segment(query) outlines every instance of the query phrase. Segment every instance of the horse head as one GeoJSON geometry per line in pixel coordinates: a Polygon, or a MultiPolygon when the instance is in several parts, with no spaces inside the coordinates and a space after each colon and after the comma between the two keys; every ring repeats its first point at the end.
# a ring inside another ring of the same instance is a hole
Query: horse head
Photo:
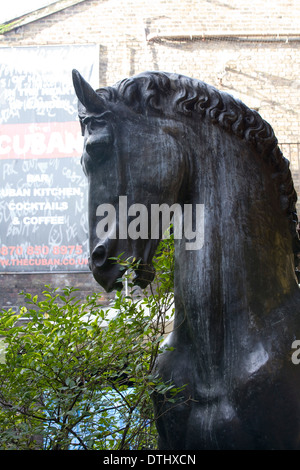
{"type": "Polygon", "coordinates": [[[178,199],[184,176],[184,158],[180,146],[170,131],[170,125],[163,125],[161,120],[135,112],[113,96],[114,89],[104,88],[95,91],[77,71],[73,71],[73,81],[78,100],[78,113],[84,139],[84,146],[81,162],[88,181],[89,200],[88,205],[89,223],[90,268],[96,281],[108,291],[121,288],[122,284],[120,280],[122,273],[120,266],[113,258],[122,255],[122,259],[135,260],[135,283],[144,289],[154,278],[154,270],[152,260],[163,231],[161,221],[155,237],[151,237],[151,206],[165,203],[171,205],[178,199]]]}

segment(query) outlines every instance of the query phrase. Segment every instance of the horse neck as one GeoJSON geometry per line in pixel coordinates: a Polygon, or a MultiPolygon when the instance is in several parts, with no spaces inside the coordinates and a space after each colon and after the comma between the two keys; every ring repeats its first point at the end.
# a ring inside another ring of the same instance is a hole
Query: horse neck
{"type": "MultiPolygon", "coordinates": [[[[201,134],[201,141],[211,143],[200,154],[190,158],[191,177],[189,184],[189,202],[196,204],[204,204],[204,243],[201,249],[188,251],[183,239],[178,241],[176,249],[175,298],[177,309],[175,328],[187,322],[189,335],[200,337],[204,344],[217,339],[221,347],[226,330],[236,331],[237,335],[241,332],[240,328],[249,328],[249,321],[258,331],[266,317],[276,310],[293,291],[298,288],[294,272],[290,238],[287,218],[280,208],[278,192],[270,175],[270,167],[243,142],[229,135],[219,135],[215,128],[201,134]],[[232,329],[232,324],[239,322],[239,329],[232,329]]],[[[192,148],[198,148],[191,136],[190,140],[192,148]]]]}

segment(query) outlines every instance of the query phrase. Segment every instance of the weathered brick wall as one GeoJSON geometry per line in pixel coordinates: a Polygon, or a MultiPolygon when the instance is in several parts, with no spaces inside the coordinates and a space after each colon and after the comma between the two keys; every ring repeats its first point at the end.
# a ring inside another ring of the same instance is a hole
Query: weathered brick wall
{"type": "MultiPolygon", "coordinates": [[[[74,287],[80,289],[73,295],[84,302],[87,296],[95,292],[102,293],[103,291],[93,278],[92,273],[67,273],[53,274],[41,273],[39,274],[4,274],[0,275],[0,293],[1,297],[0,304],[0,308],[11,308],[16,311],[21,306],[25,305],[24,297],[21,292],[27,292],[33,295],[38,295],[38,300],[44,300],[42,292],[45,290],[45,286],[49,285],[54,288],[59,288],[59,293],[63,287],[74,287]]],[[[109,294],[104,293],[101,302],[104,306],[109,304],[110,300],[114,297],[115,293],[109,294]]]]}
{"type": "MultiPolygon", "coordinates": [[[[78,44],[95,43],[100,45],[99,70],[99,86],[111,85],[123,77],[147,70],[161,70],[177,72],[198,78],[234,95],[251,107],[258,109],[263,118],[271,123],[280,142],[286,144],[283,148],[291,160],[296,187],[300,193],[299,166],[300,118],[299,96],[300,42],[299,20],[300,2],[295,0],[251,0],[159,0],[88,0],[0,36],[0,46],[19,46],[55,44],[78,44]]],[[[16,292],[28,286],[37,291],[43,283],[78,285],[86,292],[98,288],[90,274],[64,275],[29,275],[1,276],[1,286],[2,304],[16,304],[16,292]]]]}
{"type": "Polygon", "coordinates": [[[87,0],[79,4],[19,28],[0,37],[0,46],[17,46],[50,44],[95,43],[100,45],[99,69],[101,86],[112,84],[128,75],[155,69],[178,72],[204,80],[239,97],[251,106],[258,108],[263,117],[271,122],[280,142],[300,142],[299,100],[300,30],[299,23],[300,3],[292,0],[282,0],[266,1],[254,0],[250,3],[246,0],[203,1],[195,0],[141,0],[137,2],[133,0],[87,0]],[[157,34],[183,36],[189,34],[190,39],[154,41],[150,39],[157,34]],[[250,35],[248,42],[240,42],[234,35],[250,35]],[[220,35],[229,36],[229,40],[220,40],[220,35]]]}

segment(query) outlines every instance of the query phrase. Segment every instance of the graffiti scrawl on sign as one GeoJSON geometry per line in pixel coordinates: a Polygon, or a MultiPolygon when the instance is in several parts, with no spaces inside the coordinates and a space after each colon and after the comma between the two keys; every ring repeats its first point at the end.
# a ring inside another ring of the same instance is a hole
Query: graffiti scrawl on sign
{"type": "Polygon", "coordinates": [[[86,181],[80,165],[80,160],[83,144],[77,117],[77,99],[74,93],[71,75],[72,68],[79,67],[87,80],[92,81],[97,85],[98,48],[94,45],[84,46],[52,46],[5,48],[0,48],[0,262],[0,272],[36,272],[88,270],[86,181]]]}

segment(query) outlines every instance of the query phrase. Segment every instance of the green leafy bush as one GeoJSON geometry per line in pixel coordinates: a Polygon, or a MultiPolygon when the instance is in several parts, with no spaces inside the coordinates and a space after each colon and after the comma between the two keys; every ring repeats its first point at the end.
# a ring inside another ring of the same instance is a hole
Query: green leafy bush
{"type": "Polygon", "coordinates": [[[0,335],[5,344],[5,359],[0,362],[0,449],[43,449],[47,450],[64,449],[150,449],[156,446],[156,432],[150,396],[155,391],[175,401],[179,391],[170,384],[162,383],[154,374],[153,367],[173,311],[173,243],[166,239],[160,246],[155,261],[156,279],[151,288],[142,292],[132,287],[129,260],[115,260],[123,265],[128,281],[128,292],[118,292],[109,309],[101,307],[101,294],[90,295],[83,304],[76,296],[76,288],[53,289],[46,285],[41,299],[28,293],[23,293],[25,302],[18,315],[10,310],[1,312],[0,325],[0,335]]]}

